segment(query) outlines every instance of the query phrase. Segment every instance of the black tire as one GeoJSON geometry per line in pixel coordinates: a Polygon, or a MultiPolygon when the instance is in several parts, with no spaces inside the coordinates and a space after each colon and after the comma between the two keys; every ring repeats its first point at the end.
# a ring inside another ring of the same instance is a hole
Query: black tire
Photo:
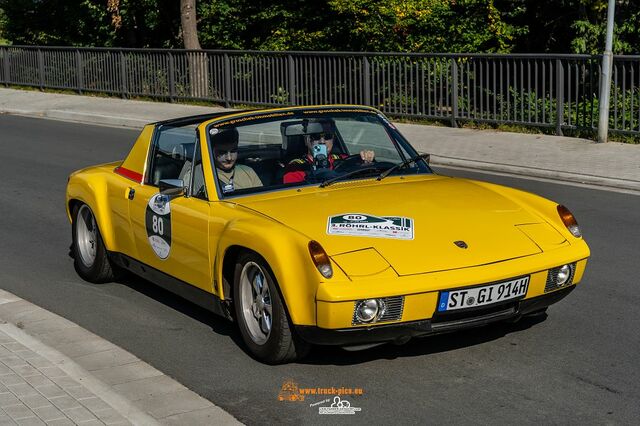
{"type": "Polygon", "coordinates": [[[294,361],[302,358],[308,353],[310,345],[300,339],[292,328],[280,291],[268,265],[260,256],[252,252],[244,252],[238,257],[235,267],[233,296],[234,294],[234,309],[240,333],[250,353],[258,360],[270,364],[279,364],[294,361]],[[263,332],[261,320],[255,315],[250,301],[256,297],[255,287],[251,284],[249,290],[252,296],[242,297],[247,296],[246,279],[249,273],[257,269],[262,273],[264,279],[262,283],[267,286],[268,296],[263,299],[271,306],[271,325],[269,333],[261,336],[259,332],[263,332]],[[255,330],[257,325],[260,330],[255,330]],[[244,294],[242,286],[245,286],[244,294]]]}
{"type": "Polygon", "coordinates": [[[114,277],[114,270],[108,258],[106,249],[92,211],[86,204],[81,203],[74,206],[72,213],[72,249],[75,269],[82,279],[94,283],[103,283],[113,281],[114,277]],[[81,247],[83,238],[77,234],[83,233],[80,226],[86,226],[89,233],[94,232],[94,237],[92,244],[96,254],[92,262],[88,254],[81,247]],[[82,213],[81,217],[78,216],[82,213]]]}

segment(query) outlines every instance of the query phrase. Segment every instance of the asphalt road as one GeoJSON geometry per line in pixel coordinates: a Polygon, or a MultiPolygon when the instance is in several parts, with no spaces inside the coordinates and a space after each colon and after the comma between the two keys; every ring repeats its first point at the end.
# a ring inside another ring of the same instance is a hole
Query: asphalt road
{"type": "Polygon", "coordinates": [[[498,326],[413,341],[404,346],[383,346],[364,352],[348,352],[335,348],[319,348],[303,363],[272,367],[257,363],[244,352],[239,335],[230,324],[139,279],[103,285],[90,285],[76,276],[69,253],[71,234],[64,207],[65,182],[69,172],[89,165],[122,159],[135,139],[136,131],[0,115],[0,287],[69,319],[124,348],[219,405],[247,424],[385,423],[546,424],[637,424],[640,417],[640,292],[638,287],[640,235],[640,197],[636,196],[530,180],[445,170],[445,174],[465,175],[522,188],[566,204],[577,217],[593,253],[582,284],[564,300],[550,308],[548,319],[498,326]],[[324,400],[325,396],[310,396],[303,402],[280,402],[276,399],[284,381],[289,379],[306,388],[362,388],[365,395],[345,398],[362,410],[351,416],[322,416],[310,404],[324,400]]]}

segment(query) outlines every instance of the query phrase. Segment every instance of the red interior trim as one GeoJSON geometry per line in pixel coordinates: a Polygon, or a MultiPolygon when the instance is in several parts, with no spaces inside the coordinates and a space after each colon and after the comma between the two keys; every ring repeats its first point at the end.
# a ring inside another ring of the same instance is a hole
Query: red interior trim
{"type": "Polygon", "coordinates": [[[119,166],[115,169],[115,173],[119,174],[125,177],[135,181],[139,183],[141,183],[143,178],[142,174],[139,173],[119,166]]]}

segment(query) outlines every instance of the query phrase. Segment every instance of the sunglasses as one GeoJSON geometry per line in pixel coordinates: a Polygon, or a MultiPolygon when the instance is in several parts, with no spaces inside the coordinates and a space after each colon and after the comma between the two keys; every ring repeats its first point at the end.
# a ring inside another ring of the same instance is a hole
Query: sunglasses
{"type": "Polygon", "coordinates": [[[332,140],[334,137],[334,133],[330,132],[325,132],[321,133],[318,133],[310,135],[311,142],[312,141],[318,141],[322,139],[327,140],[332,140]]]}

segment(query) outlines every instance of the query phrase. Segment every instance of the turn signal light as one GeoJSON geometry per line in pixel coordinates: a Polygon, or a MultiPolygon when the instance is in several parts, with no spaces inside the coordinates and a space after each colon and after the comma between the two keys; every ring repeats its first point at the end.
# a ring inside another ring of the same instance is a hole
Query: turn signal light
{"type": "Polygon", "coordinates": [[[579,228],[578,224],[575,218],[568,208],[562,205],[558,205],[557,209],[560,217],[562,221],[567,228],[571,233],[574,236],[578,238],[581,237],[581,232],[579,228]]]}
{"type": "Polygon", "coordinates": [[[319,272],[326,278],[331,278],[333,274],[331,263],[329,257],[325,251],[317,241],[311,240],[308,245],[309,251],[312,259],[319,272]]]}

